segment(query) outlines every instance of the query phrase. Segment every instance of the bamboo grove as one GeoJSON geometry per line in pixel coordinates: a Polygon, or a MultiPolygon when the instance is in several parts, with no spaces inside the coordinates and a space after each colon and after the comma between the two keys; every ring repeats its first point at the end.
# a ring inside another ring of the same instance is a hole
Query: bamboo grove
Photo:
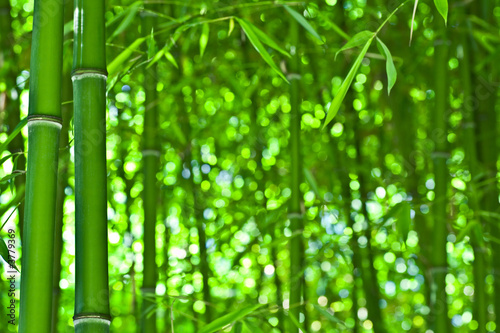
{"type": "Polygon", "coordinates": [[[495,332],[500,325],[499,126],[497,115],[499,108],[500,1],[492,0],[453,2],[316,0],[312,1],[196,1],[0,0],[0,254],[3,264],[0,285],[0,332],[198,332],[307,333],[320,332],[495,332]]]}

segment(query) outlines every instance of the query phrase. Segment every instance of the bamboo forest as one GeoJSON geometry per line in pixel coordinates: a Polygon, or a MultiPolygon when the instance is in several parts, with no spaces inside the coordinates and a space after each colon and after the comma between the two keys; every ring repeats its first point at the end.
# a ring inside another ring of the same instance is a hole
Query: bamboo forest
{"type": "Polygon", "coordinates": [[[500,64],[500,0],[391,0],[387,1],[345,0],[0,0],[0,333],[136,333],[299,333],[500,332],[500,64]]]}

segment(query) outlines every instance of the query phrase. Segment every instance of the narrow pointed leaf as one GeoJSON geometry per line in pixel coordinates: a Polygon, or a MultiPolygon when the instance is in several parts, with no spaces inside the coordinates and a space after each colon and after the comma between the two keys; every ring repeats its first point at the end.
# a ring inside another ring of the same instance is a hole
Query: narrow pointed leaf
{"type": "Polygon", "coordinates": [[[303,172],[304,170],[304,175],[307,181],[311,187],[317,198],[320,198],[320,195],[317,183],[315,178],[311,171],[307,168],[304,167],[303,172]]]}
{"type": "Polygon", "coordinates": [[[199,42],[200,48],[200,56],[203,57],[205,51],[208,44],[209,37],[210,27],[208,23],[204,23],[202,26],[202,31],[199,42]]]}
{"type": "Polygon", "coordinates": [[[133,21],[137,13],[142,2],[138,1],[129,6],[126,10],[127,13],[122,21],[108,39],[108,43],[118,35],[127,29],[133,21]]]}
{"type": "Polygon", "coordinates": [[[448,0],[434,0],[434,1],[436,8],[440,14],[443,18],[445,22],[445,24],[447,24],[448,8],[448,0]]]}
{"type": "Polygon", "coordinates": [[[414,26],[415,17],[418,4],[418,0],[415,0],[415,2],[412,17],[411,23],[410,38],[409,45],[411,45],[413,32],[414,26]]]}
{"type": "Polygon", "coordinates": [[[150,38],[149,36],[148,43],[148,59],[152,58],[153,56],[156,52],[156,42],[154,36],[154,31],[155,30],[151,29],[150,38]]]}
{"type": "Polygon", "coordinates": [[[246,20],[239,18],[236,19],[246,34],[252,44],[257,51],[268,65],[282,78],[288,83],[289,82],[281,71],[274,62],[271,57],[262,44],[257,35],[250,24],[246,20]]]}
{"type": "Polygon", "coordinates": [[[300,14],[285,4],[283,7],[285,8],[287,12],[291,14],[294,19],[301,25],[314,37],[322,44],[324,44],[324,42],[322,38],[321,37],[311,25],[304,17],[304,16],[300,14]]]}
{"type": "Polygon", "coordinates": [[[7,149],[8,144],[20,133],[22,129],[27,123],[27,118],[23,118],[16,126],[11,133],[7,138],[7,140],[0,145],[0,153],[7,149]]]}
{"type": "Polygon", "coordinates": [[[397,73],[390,50],[387,47],[377,36],[377,45],[380,46],[382,55],[386,58],[386,70],[388,81],[388,95],[390,95],[390,92],[394,85],[397,79],[397,73]]]}
{"type": "Polygon", "coordinates": [[[337,51],[335,55],[335,59],[340,52],[365,44],[371,39],[374,37],[375,33],[367,30],[365,30],[355,35],[341,48],[337,51]]]}
{"type": "Polygon", "coordinates": [[[166,51],[165,54],[166,59],[175,67],[178,69],[179,69],[179,67],[173,55],[168,51],[166,51]]]}
{"type": "Polygon", "coordinates": [[[253,30],[262,43],[263,43],[274,49],[284,55],[290,58],[291,58],[291,55],[285,50],[277,44],[274,40],[261,30],[251,23],[247,21],[245,21],[249,27],[253,30]]]}
{"type": "Polygon", "coordinates": [[[364,57],[370,46],[374,36],[372,32],[372,38],[367,41],[364,47],[361,52],[358,56],[341,86],[330,105],[325,122],[323,128],[324,128],[333,120],[335,116],[338,112],[342,103],[351,84],[361,64],[364,57]]]}
{"type": "Polygon", "coordinates": [[[409,230],[410,232],[411,218],[411,208],[409,203],[405,201],[400,204],[402,204],[399,216],[396,222],[396,226],[399,237],[405,242],[407,241],[409,230]]]}
{"type": "Polygon", "coordinates": [[[0,179],[0,184],[2,183],[6,183],[6,182],[19,176],[25,173],[26,172],[15,172],[0,179]]]}
{"type": "Polygon", "coordinates": [[[123,51],[109,64],[107,68],[109,77],[113,76],[119,72],[123,63],[128,60],[128,59],[140,46],[146,39],[145,37],[141,37],[137,39],[131,44],[123,51]]]}
{"type": "Polygon", "coordinates": [[[229,21],[228,37],[229,36],[230,36],[234,29],[235,23],[234,25],[234,20],[232,17],[229,21]]]}
{"type": "Polygon", "coordinates": [[[16,267],[15,263],[11,257],[10,256],[9,251],[2,237],[0,237],[0,255],[11,267],[15,269],[19,272],[18,268],[16,267]]]}
{"type": "Polygon", "coordinates": [[[470,235],[471,231],[474,227],[478,225],[478,222],[474,221],[472,221],[467,224],[465,228],[463,228],[457,236],[455,242],[456,243],[458,243],[462,241],[465,237],[466,236],[470,235]]]}
{"type": "Polygon", "coordinates": [[[336,317],[325,309],[320,306],[316,304],[313,304],[314,308],[327,319],[343,327],[345,327],[345,323],[336,317]]]}
{"type": "Polygon", "coordinates": [[[288,318],[293,325],[297,328],[299,329],[303,332],[307,332],[305,328],[300,323],[297,317],[293,315],[292,311],[289,311],[288,314],[288,318]]]}
{"type": "Polygon", "coordinates": [[[258,304],[234,311],[223,316],[213,321],[202,328],[198,333],[213,333],[234,322],[242,319],[252,313],[264,305],[258,304]]]}

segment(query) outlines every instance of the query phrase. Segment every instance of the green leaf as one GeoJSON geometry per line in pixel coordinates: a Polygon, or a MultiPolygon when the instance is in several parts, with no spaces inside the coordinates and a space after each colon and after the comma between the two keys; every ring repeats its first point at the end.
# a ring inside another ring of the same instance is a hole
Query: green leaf
{"type": "Polygon", "coordinates": [[[287,51],[282,48],[271,38],[265,33],[250,22],[246,21],[246,22],[251,28],[255,33],[257,35],[261,42],[269,46],[284,55],[290,58],[291,58],[291,56],[287,51]]]}
{"type": "Polygon", "coordinates": [[[462,241],[465,237],[466,236],[470,234],[472,229],[476,226],[479,226],[478,222],[474,221],[472,221],[467,224],[465,228],[463,228],[457,236],[455,242],[456,243],[458,243],[462,241]]]}
{"type": "Polygon", "coordinates": [[[25,174],[25,171],[21,172],[17,171],[19,172],[15,172],[0,179],[0,184],[2,183],[6,183],[6,182],[19,176],[25,174]]]}
{"type": "Polygon", "coordinates": [[[411,218],[411,208],[409,202],[405,201],[401,202],[401,207],[399,215],[396,222],[396,226],[398,233],[399,237],[405,242],[407,241],[409,230],[410,232],[411,218]]]}
{"type": "Polygon", "coordinates": [[[10,266],[10,267],[15,269],[19,272],[18,268],[16,267],[15,262],[11,257],[9,253],[9,251],[2,237],[0,237],[0,255],[10,266]]]}
{"type": "Polygon", "coordinates": [[[140,46],[147,38],[145,37],[141,37],[137,39],[131,44],[114,59],[107,67],[109,77],[113,76],[119,72],[123,63],[128,60],[128,59],[140,46]]]}
{"type": "Polygon", "coordinates": [[[367,30],[365,30],[355,35],[341,48],[336,52],[335,57],[335,61],[338,54],[343,51],[365,44],[375,36],[375,33],[367,30]]]}
{"type": "MultiPolygon", "coordinates": [[[[12,157],[17,156],[23,153],[13,153],[15,154],[11,154],[6,156],[1,159],[0,160],[0,166],[4,163],[9,159],[12,157]]],[[[13,168],[14,170],[16,169],[14,168],[13,168]]]]}
{"type": "Polygon", "coordinates": [[[244,320],[243,322],[244,324],[245,332],[256,333],[264,333],[264,332],[261,328],[250,321],[248,320],[244,320]]]}
{"type": "Polygon", "coordinates": [[[283,7],[287,10],[286,11],[290,13],[295,20],[301,25],[314,37],[318,40],[319,40],[321,44],[325,44],[322,38],[321,37],[310,24],[304,17],[304,16],[300,14],[285,4],[283,7]]]}
{"type": "Polygon", "coordinates": [[[150,36],[147,42],[148,50],[148,59],[151,59],[156,52],[156,42],[154,36],[154,30],[152,27],[151,31],[150,36]]]}
{"type": "Polygon", "coordinates": [[[172,65],[178,69],[179,69],[179,67],[174,57],[169,51],[165,51],[165,56],[166,58],[172,65]]]}
{"type": "Polygon", "coordinates": [[[321,198],[316,180],[315,180],[314,176],[310,170],[304,167],[303,169],[305,178],[311,187],[317,198],[321,198]]]}
{"type": "Polygon", "coordinates": [[[7,140],[0,145],[0,154],[7,149],[8,144],[20,133],[22,129],[27,123],[27,118],[25,118],[21,120],[8,137],[7,140]]]}
{"type": "Polygon", "coordinates": [[[351,84],[360,66],[365,55],[368,50],[375,35],[372,32],[372,38],[369,38],[361,52],[358,56],[349,72],[343,82],[339,90],[330,105],[324,125],[323,129],[330,123],[338,112],[342,103],[351,84]]]}
{"type": "Polygon", "coordinates": [[[252,313],[256,310],[263,306],[262,304],[258,304],[234,311],[223,316],[213,321],[202,328],[198,333],[210,333],[215,332],[230,324],[234,322],[242,319],[252,313]]]}
{"type": "Polygon", "coordinates": [[[411,25],[410,36],[409,45],[411,46],[412,39],[414,26],[415,17],[418,4],[418,0],[415,0],[415,2],[412,16],[411,25]]]}
{"type": "Polygon", "coordinates": [[[289,311],[288,314],[288,318],[296,328],[300,329],[303,332],[307,332],[303,326],[301,325],[299,321],[291,311],[289,311]]]}
{"type": "Polygon", "coordinates": [[[202,33],[199,40],[200,50],[200,57],[203,57],[205,51],[209,40],[209,37],[210,27],[208,23],[204,23],[202,26],[202,33]]]}
{"type": "Polygon", "coordinates": [[[397,73],[390,50],[387,47],[377,36],[377,44],[382,50],[381,49],[381,54],[385,56],[386,60],[386,71],[388,79],[388,95],[390,95],[390,92],[394,85],[397,79],[397,73]]]}
{"type": "Polygon", "coordinates": [[[434,1],[436,8],[443,18],[445,22],[445,26],[447,24],[448,8],[448,0],[434,0],[434,1]]]}
{"type": "Polygon", "coordinates": [[[316,304],[313,304],[314,308],[327,319],[337,324],[343,326],[341,327],[346,327],[344,322],[337,318],[332,314],[326,310],[322,307],[316,304]]]}
{"type": "Polygon", "coordinates": [[[127,29],[132,22],[136,15],[142,2],[139,1],[132,4],[125,10],[126,14],[125,17],[108,39],[107,42],[110,42],[115,37],[127,29]]]}
{"type": "Polygon", "coordinates": [[[232,17],[229,21],[228,37],[229,36],[230,36],[234,29],[235,23],[234,25],[234,20],[232,17]]]}
{"type": "Polygon", "coordinates": [[[288,83],[289,82],[281,71],[273,61],[271,57],[264,47],[259,39],[257,34],[252,28],[251,24],[245,20],[240,18],[236,18],[238,22],[248,37],[250,41],[254,47],[268,65],[282,78],[288,83]]]}

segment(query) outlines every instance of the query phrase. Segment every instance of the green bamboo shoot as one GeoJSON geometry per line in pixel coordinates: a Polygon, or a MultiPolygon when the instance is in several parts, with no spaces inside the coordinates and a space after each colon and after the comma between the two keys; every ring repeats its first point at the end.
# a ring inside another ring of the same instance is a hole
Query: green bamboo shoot
{"type": "Polygon", "coordinates": [[[110,319],[108,277],[106,162],[106,125],[105,121],[106,101],[106,73],[104,2],[97,0],[75,0],[75,23],[73,72],[72,76],[73,84],[75,148],[75,215],[76,237],[76,259],[75,314],[74,319],[75,333],[94,333],[109,332],[110,319]]]}

